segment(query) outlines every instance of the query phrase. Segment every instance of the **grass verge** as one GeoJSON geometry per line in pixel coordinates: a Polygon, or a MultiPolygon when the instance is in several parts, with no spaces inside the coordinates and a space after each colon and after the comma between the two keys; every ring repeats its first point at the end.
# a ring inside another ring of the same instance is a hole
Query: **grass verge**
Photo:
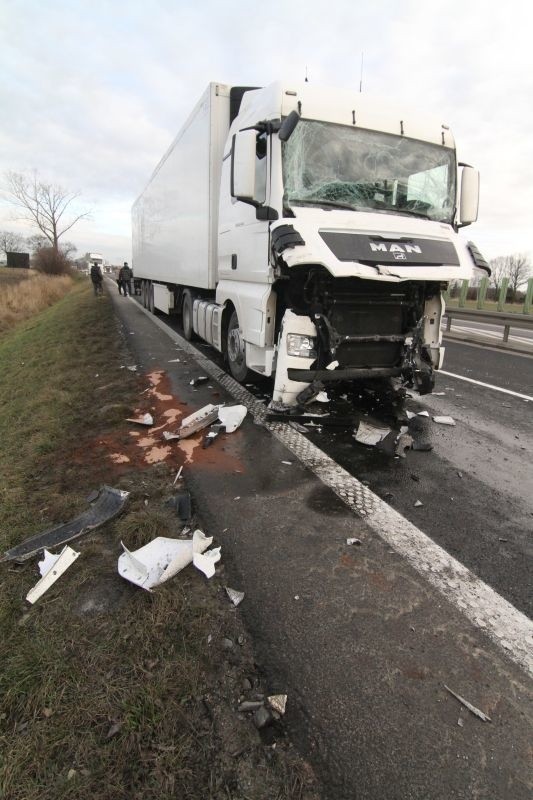
{"type": "Polygon", "coordinates": [[[71,289],[74,280],[69,276],[50,276],[23,269],[0,268],[0,334],[10,329],[23,320],[35,315],[42,310],[54,304],[71,289]]]}
{"type": "Polygon", "coordinates": [[[76,284],[62,300],[0,338],[0,361],[3,366],[0,400],[1,473],[0,542],[1,552],[35,532],[68,519],[86,507],[85,495],[103,481],[132,492],[124,515],[72,544],[82,555],[33,608],[23,598],[38,578],[35,558],[21,566],[0,563],[0,796],[10,800],[122,800],[221,798],[237,800],[279,800],[316,797],[312,775],[278,730],[276,750],[263,742],[249,720],[238,716],[234,708],[243,686],[262,692],[252,653],[234,609],[225,601],[218,577],[209,582],[190,568],[151,595],[122,580],[115,569],[121,541],[134,548],[158,535],[176,536],[180,528],[164,501],[171,491],[168,465],[112,464],[103,444],[99,458],[83,459],[80,455],[122,433],[125,411],[138,401],[139,378],[121,367],[128,357],[107,296],[94,299],[86,282],[76,284]],[[227,639],[244,644],[227,649],[227,639]]]}

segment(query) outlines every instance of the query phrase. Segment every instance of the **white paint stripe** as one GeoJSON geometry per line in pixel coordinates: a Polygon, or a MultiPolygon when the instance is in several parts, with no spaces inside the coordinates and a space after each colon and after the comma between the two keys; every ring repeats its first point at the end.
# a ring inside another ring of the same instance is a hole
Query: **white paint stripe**
{"type": "Polygon", "coordinates": [[[369,528],[407,560],[409,564],[452,603],[474,625],[481,630],[510,658],[533,677],[533,622],[518,610],[410,522],[389,506],[369,489],[330,458],[304,436],[284,423],[265,423],[266,406],[163,322],[136,303],[137,307],[144,313],[176,343],[193,357],[205,372],[224,386],[228,392],[247,407],[257,422],[261,422],[302,462],[342,499],[345,504],[364,519],[369,528]]]}
{"type": "Polygon", "coordinates": [[[463,376],[448,372],[440,369],[437,374],[440,374],[477,385],[496,391],[519,398],[527,402],[533,401],[533,397],[500,387],[499,387],[463,376]]]}

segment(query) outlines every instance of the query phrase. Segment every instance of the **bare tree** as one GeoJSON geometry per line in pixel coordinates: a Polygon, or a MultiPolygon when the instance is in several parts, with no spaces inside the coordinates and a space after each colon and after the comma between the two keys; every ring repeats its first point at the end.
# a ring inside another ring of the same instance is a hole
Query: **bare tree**
{"type": "Polygon", "coordinates": [[[518,289],[528,278],[531,274],[532,265],[527,255],[523,253],[518,253],[510,255],[496,257],[490,261],[492,283],[498,292],[504,278],[508,278],[513,300],[515,299],[518,289]]]}
{"type": "Polygon", "coordinates": [[[43,234],[38,233],[27,237],[26,242],[28,249],[34,254],[39,250],[44,248],[49,247],[50,244],[47,238],[43,234]]]}
{"type": "Polygon", "coordinates": [[[30,220],[38,229],[55,251],[59,250],[59,239],[78,222],[90,215],[88,211],[69,217],[65,215],[73,202],[79,197],[79,193],[69,192],[59,185],[43,182],[38,179],[38,175],[35,170],[30,177],[22,173],[10,172],[6,173],[6,190],[9,197],[14,204],[23,209],[25,213],[23,218],[30,220]]]}
{"type": "Polygon", "coordinates": [[[18,252],[24,244],[24,238],[19,234],[9,231],[0,231],[0,250],[7,256],[7,252],[18,252]]]}

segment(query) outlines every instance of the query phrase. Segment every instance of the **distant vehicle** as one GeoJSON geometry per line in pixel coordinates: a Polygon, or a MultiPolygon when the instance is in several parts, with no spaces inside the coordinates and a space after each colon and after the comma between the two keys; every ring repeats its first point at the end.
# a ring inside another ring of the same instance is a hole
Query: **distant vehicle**
{"type": "Polygon", "coordinates": [[[96,263],[100,266],[103,274],[104,272],[104,261],[102,255],[98,253],[87,252],[83,258],[84,265],[84,272],[89,275],[92,264],[96,263]]]}
{"type": "Polygon", "coordinates": [[[232,376],[244,383],[249,370],[275,378],[273,399],[279,408],[293,406],[304,389],[334,382],[398,378],[423,393],[431,392],[444,352],[441,343],[442,293],[451,281],[475,278],[491,271],[476,247],[459,236],[458,229],[477,220],[479,173],[470,166],[457,163],[454,137],[443,121],[350,91],[280,83],[257,89],[211,83],[161,161],[132,209],[133,261],[136,282],[146,308],[182,312],[184,334],[189,340],[195,333],[225,354],[232,376]]]}

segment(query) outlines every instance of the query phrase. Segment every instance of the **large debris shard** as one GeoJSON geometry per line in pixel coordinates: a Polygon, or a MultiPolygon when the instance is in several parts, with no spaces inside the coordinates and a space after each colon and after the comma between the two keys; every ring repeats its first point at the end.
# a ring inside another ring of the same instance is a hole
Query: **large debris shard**
{"type": "Polygon", "coordinates": [[[357,442],[370,446],[375,446],[385,438],[390,432],[390,428],[386,427],[379,427],[368,422],[361,420],[354,437],[357,442]]]}
{"type": "Polygon", "coordinates": [[[203,429],[218,419],[219,415],[219,407],[212,404],[208,404],[182,420],[181,426],[177,433],[180,439],[186,438],[203,429]]]}
{"type": "Polygon", "coordinates": [[[72,564],[75,560],[79,557],[80,553],[75,551],[67,545],[66,545],[60,553],[56,555],[51,553],[45,549],[43,559],[39,564],[39,570],[42,577],[38,582],[27,594],[26,599],[29,603],[34,604],[72,564]]]}
{"type": "Polygon", "coordinates": [[[97,499],[92,503],[90,508],[71,521],[49,529],[27,539],[20,544],[6,551],[2,560],[11,560],[22,562],[45,548],[54,548],[76,539],[90,531],[99,527],[115,517],[121,512],[129,493],[104,485],[99,491],[97,499]]]}
{"type": "Polygon", "coordinates": [[[232,433],[241,425],[247,413],[247,408],[243,405],[237,405],[233,406],[220,406],[218,410],[218,418],[220,422],[225,428],[225,433],[232,433]]]}
{"type": "Polygon", "coordinates": [[[220,547],[206,552],[212,543],[213,538],[205,536],[202,531],[196,529],[191,540],[180,540],[163,537],[157,537],[143,547],[131,552],[122,544],[124,551],[118,560],[118,572],[124,578],[142,588],[149,591],[170,579],[192,562],[195,566],[209,578],[215,573],[215,565],[220,559],[220,547]]]}

